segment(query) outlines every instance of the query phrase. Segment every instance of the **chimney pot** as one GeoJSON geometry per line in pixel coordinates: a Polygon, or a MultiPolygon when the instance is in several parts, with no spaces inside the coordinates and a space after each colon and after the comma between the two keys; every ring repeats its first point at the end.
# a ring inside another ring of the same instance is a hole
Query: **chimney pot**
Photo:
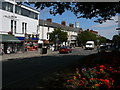
{"type": "Polygon", "coordinates": [[[52,21],[51,17],[50,19],[47,19],[47,21],[52,22],[52,21]]]}
{"type": "Polygon", "coordinates": [[[62,21],[61,24],[65,26],[66,26],[66,21],[62,21]]]}

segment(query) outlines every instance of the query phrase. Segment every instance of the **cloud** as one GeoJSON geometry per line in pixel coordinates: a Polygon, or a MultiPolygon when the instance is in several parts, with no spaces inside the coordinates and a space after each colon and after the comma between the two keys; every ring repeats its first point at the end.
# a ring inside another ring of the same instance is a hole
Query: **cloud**
{"type": "Polygon", "coordinates": [[[105,22],[104,23],[91,26],[91,28],[95,28],[93,29],[98,28],[104,28],[113,27],[119,24],[115,22],[118,21],[118,15],[114,17],[111,18],[114,20],[108,20],[105,22]]]}
{"type": "Polygon", "coordinates": [[[117,32],[115,27],[112,28],[99,30],[98,29],[99,35],[101,35],[107,38],[112,40],[112,37],[117,34],[119,33],[117,32]]]}

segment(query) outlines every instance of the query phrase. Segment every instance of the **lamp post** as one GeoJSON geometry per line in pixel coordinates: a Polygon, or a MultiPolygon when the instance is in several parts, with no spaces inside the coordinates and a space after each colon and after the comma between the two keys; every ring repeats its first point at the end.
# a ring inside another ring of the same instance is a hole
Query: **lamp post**
{"type": "Polygon", "coordinates": [[[55,49],[56,51],[58,48],[58,43],[59,37],[58,39],[58,34],[56,34],[55,37],[56,38],[55,49]]]}

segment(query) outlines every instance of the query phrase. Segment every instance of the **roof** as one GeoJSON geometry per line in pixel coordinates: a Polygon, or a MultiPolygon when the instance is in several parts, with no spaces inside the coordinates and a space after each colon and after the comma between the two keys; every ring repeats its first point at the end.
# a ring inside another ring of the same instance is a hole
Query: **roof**
{"type": "Polygon", "coordinates": [[[20,40],[18,40],[15,36],[11,35],[4,34],[0,34],[0,42],[20,42],[20,40]]]}
{"type": "Polygon", "coordinates": [[[62,25],[57,23],[46,21],[48,20],[44,20],[40,19],[39,22],[40,27],[41,26],[45,25],[44,26],[56,28],[60,28],[67,31],[73,31],[78,32],[79,30],[79,28],[74,28],[67,26],[62,25]]]}

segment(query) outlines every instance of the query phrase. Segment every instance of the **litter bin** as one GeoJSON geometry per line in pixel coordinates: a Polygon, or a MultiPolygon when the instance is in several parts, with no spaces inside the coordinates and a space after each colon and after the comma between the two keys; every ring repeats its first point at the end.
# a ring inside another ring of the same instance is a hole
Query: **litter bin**
{"type": "Polygon", "coordinates": [[[47,48],[42,48],[42,54],[47,54],[47,48]]]}

